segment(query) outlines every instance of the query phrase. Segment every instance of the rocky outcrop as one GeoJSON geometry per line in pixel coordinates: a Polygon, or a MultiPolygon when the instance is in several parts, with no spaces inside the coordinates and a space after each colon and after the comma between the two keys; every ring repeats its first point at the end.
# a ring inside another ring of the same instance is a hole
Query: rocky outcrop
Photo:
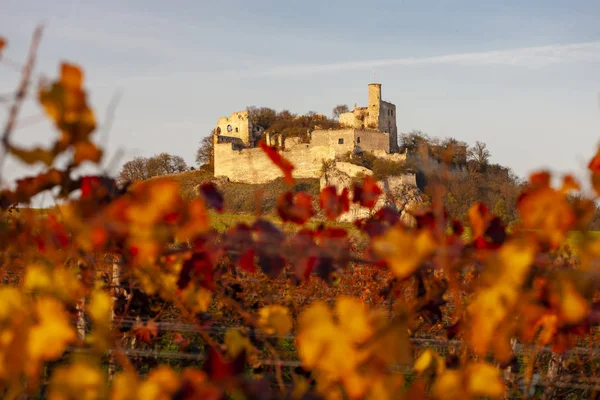
{"type": "MultiPolygon", "coordinates": [[[[383,195],[379,199],[373,210],[369,210],[354,204],[351,204],[349,212],[342,215],[338,220],[349,222],[368,217],[386,205],[396,210],[400,215],[401,219],[406,225],[414,225],[414,219],[408,211],[417,209],[424,201],[421,191],[417,187],[414,174],[407,174],[399,176],[391,176],[377,182],[383,191],[383,195]]],[[[344,187],[351,191],[354,182],[360,180],[362,176],[368,175],[372,175],[372,171],[367,168],[344,162],[335,162],[325,171],[320,180],[320,185],[321,189],[327,186],[335,186],[340,194],[344,187]]]]}

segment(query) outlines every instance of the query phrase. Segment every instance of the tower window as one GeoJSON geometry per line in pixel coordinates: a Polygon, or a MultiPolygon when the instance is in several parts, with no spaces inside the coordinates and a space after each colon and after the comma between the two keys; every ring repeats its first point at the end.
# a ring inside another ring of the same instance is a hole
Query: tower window
{"type": "Polygon", "coordinates": [[[339,138],[338,140],[338,144],[344,144],[344,139],[343,138],[339,138]]]}
{"type": "Polygon", "coordinates": [[[237,128],[236,126],[235,131],[238,132],[238,127],[237,128]]]}
{"type": "Polygon", "coordinates": [[[230,132],[232,131],[232,126],[230,125],[227,126],[227,131],[230,132]]]}
{"type": "Polygon", "coordinates": [[[360,143],[360,137],[357,138],[357,143],[360,143]]]}

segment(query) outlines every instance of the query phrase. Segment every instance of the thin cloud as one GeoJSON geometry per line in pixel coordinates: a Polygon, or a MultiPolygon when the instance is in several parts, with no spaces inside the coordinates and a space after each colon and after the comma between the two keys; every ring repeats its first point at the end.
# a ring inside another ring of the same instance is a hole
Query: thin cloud
{"type": "Polygon", "coordinates": [[[600,41],[569,44],[560,44],[493,51],[462,53],[418,58],[412,57],[406,58],[357,61],[338,63],[285,65],[267,68],[261,70],[255,69],[238,72],[245,75],[276,76],[289,76],[324,73],[398,66],[443,65],[478,66],[500,65],[529,68],[539,68],[560,63],[592,61],[600,61],[600,41]]]}

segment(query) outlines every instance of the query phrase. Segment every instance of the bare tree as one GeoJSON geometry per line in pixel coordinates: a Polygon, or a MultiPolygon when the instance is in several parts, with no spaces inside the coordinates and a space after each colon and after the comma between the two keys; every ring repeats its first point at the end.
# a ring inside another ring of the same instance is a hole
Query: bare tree
{"type": "Polygon", "coordinates": [[[261,107],[251,106],[247,108],[249,114],[249,118],[252,122],[254,126],[258,126],[264,129],[268,129],[275,121],[277,117],[277,112],[273,109],[266,107],[261,107]]]}
{"type": "Polygon", "coordinates": [[[340,114],[344,113],[349,112],[349,107],[346,105],[337,105],[337,106],[333,108],[332,115],[333,115],[333,119],[338,120],[340,115],[340,114]]]}
{"type": "Polygon", "coordinates": [[[468,159],[476,168],[480,172],[485,170],[489,163],[489,159],[491,155],[490,151],[487,148],[486,144],[480,141],[476,141],[475,146],[468,148],[468,159]]]}
{"type": "Polygon", "coordinates": [[[135,157],[134,159],[125,163],[122,168],[117,179],[120,184],[123,184],[127,182],[133,182],[148,179],[149,177],[147,163],[148,165],[148,158],[144,157],[135,157]]]}
{"type": "Polygon", "coordinates": [[[200,141],[200,146],[196,153],[196,164],[200,167],[207,166],[211,171],[214,170],[214,147],[212,135],[208,135],[200,141]]]}
{"type": "Polygon", "coordinates": [[[168,154],[169,153],[162,153],[149,158],[145,157],[137,157],[130,161],[124,164],[118,177],[118,180],[120,184],[148,179],[152,177],[186,171],[188,168],[182,157],[168,154]]]}

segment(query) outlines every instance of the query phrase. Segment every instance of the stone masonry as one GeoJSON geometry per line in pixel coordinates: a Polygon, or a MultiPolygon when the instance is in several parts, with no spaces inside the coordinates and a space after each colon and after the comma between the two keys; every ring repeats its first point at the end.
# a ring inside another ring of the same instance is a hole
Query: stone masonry
{"type": "MultiPolygon", "coordinates": [[[[398,154],[396,115],[396,105],[381,100],[381,84],[369,84],[368,99],[369,103],[367,107],[354,107],[353,111],[340,115],[340,129],[316,130],[309,132],[310,139],[307,144],[295,138],[284,139],[279,133],[270,133],[266,139],[268,145],[276,145],[284,157],[295,165],[293,175],[298,178],[321,178],[323,162],[333,160],[350,152],[358,153],[365,151],[371,152],[380,157],[392,159],[400,162],[405,159],[405,154],[398,154]]],[[[220,118],[213,132],[214,154],[214,177],[225,177],[232,181],[257,184],[269,182],[282,176],[281,172],[257,145],[258,140],[263,132],[262,128],[253,126],[247,110],[234,113],[229,117],[220,118]]]]}

